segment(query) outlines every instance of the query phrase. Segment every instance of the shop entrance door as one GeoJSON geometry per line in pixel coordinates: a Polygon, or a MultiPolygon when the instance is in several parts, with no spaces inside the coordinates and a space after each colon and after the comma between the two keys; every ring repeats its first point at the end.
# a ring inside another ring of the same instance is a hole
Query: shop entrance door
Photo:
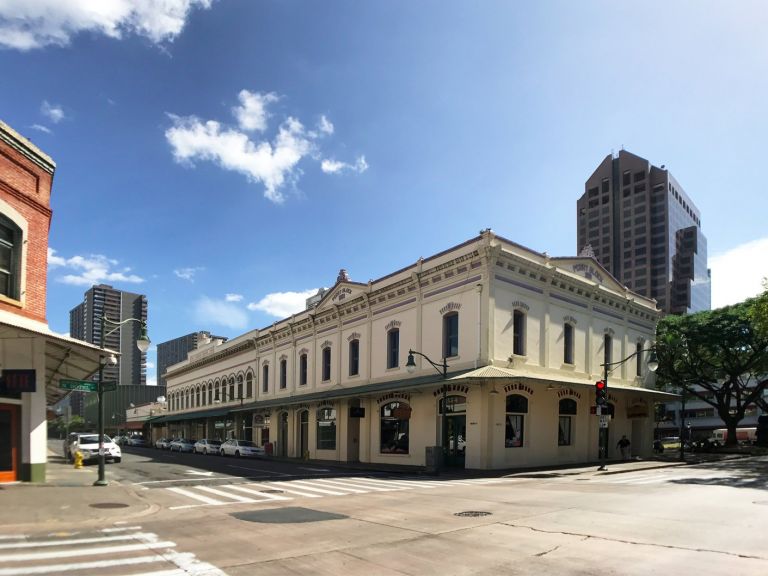
{"type": "Polygon", "coordinates": [[[448,448],[446,456],[446,466],[463,468],[465,464],[466,436],[466,415],[447,415],[448,444],[448,448]]]}
{"type": "Polygon", "coordinates": [[[309,414],[308,410],[301,410],[299,418],[299,428],[300,448],[298,456],[302,458],[308,458],[308,436],[309,414]]]}
{"type": "Polygon", "coordinates": [[[5,482],[12,482],[18,480],[18,474],[19,436],[18,432],[19,418],[19,407],[15,405],[10,405],[0,404],[0,483],[5,482]]]}
{"type": "Polygon", "coordinates": [[[286,411],[279,414],[278,430],[277,451],[277,455],[283,457],[287,456],[288,421],[288,415],[286,411]]]}

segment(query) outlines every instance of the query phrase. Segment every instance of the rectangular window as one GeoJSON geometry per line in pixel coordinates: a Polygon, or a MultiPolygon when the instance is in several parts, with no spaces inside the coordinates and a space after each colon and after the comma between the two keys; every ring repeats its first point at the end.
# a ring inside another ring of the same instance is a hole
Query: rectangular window
{"type": "Polygon", "coordinates": [[[572,365],[574,362],[574,329],[572,324],[566,323],[564,326],[564,363],[572,365]]]}
{"type": "Polygon", "coordinates": [[[269,390],[269,366],[265,364],[262,370],[262,392],[266,394],[269,390]]]}
{"type": "Polygon", "coordinates": [[[389,369],[399,367],[399,329],[393,329],[388,332],[387,343],[387,368],[389,369]]]}
{"type": "Polygon", "coordinates": [[[307,365],[308,363],[306,354],[301,354],[299,361],[299,384],[303,386],[307,384],[307,372],[308,374],[307,365]]]}
{"type": "MultiPolygon", "coordinates": [[[[320,408],[317,412],[317,450],[336,450],[336,410],[332,408],[320,408]]],[[[325,349],[330,350],[330,348],[325,349]]]]}
{"type": "Polygon", "coordinates": [[[284,358],[280,362],[280,389],[287,389],[287,362],[284,358]]]}
{"type": "Polygon", "coordinates": [[[329,381],[331,378],[331,347],[325,347],[322,352],[322,381],[329,381]]]}
{"type": "Polygon", "coordinates": [[[612,337],[607,333],[604,337],[604,365],[610,365],[612,358],[612,337]]]}
{"type": "Polygon", "coordinates": [[[525,323],[526,318],[525,314],[519,310],[515,310],[513,314],[513,351],[514,355],[525,356],[525,323]]]}
{"type": "Polygon", "coordinates": [[[636,344],[636,376],[642,376],[643,351],[643,344],[640,342],[636,344]]]}
{"type": "Polygon", "coordinates": [[[443,357],[446,358],[454,357],[458,356],[459,352],[458,348],[459,344],[459,334],[458,330],[459,326],[459,318],[458,313],[455,312],[444,315],[443,319],[443,357]]]}
{"type": "Polygon", "coordinates": [[[349,376],[355,376],[359,374],[359,340],[355,339],[349,343],[349,376]]]}
{"type": "Polygon", "coordinates": [[[505,439],[505,447],[523,447],[524,415],[520,414],[506,414],[505,439]]]}
{"type": "Polygon", "coordinates": [[[559,446],[571,446],[571,416],[559,416],[559,420],[558,443],[559,446]]]}

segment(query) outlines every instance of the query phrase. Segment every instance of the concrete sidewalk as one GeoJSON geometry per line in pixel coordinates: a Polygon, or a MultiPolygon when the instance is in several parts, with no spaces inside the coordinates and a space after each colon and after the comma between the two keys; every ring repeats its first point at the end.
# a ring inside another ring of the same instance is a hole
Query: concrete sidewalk
{"type": "Polygon", "coordinates": [[[111,480],[109,466],[106,467],[106,479],[111,483],[107,486],[92,486],[98,477],[98,465],[89,465],[76,470],[72,464],[65,462],[63,457],[49,451],[46,483],[26,483],[0,484],[0,534],[10,534],[35,530],[66,530],[72,527],[96,526],[100,527],[120,521],[127,521],[153,513],[157,508],[146,501],[133,489],[111,480]]]}

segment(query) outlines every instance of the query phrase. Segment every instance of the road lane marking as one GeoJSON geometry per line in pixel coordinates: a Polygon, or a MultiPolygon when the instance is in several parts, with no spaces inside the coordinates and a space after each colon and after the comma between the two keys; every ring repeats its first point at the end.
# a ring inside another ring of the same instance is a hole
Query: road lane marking
{"type": "Polygon", "coordinates": [[[346,479],[340,479],[316,479],[315,481],[325,484],[336,485],[346,489],[347,486],[363,489],[366,491],[392,491],[403,490],[406,488],[398,487],[388,487],[369,485],[362,482],[357,483],[346,479]]]}
{"type": "Polygon", "coordinates": [[[39,574],[48,574],[67,571],[89,570],[97,568],[107,568],[126,565],[133,565],[145,563],[164,562],[163,557],[158,555],[152,555],[132,558],[125,558],[114,560],[108,560],[67,564],[36,566],[31,566],[12,568],[0,568],[0,576],[15,576],[39,574]]]}
{"type": "Polygon", "coordinates": [[[304,497],[313,498],[322,498],[322,495],[306,492],[302,492],[295,489],[286,487],[282,485],[278,486],[276,482],[274,487],[268,483],[265,482],[261,484],[269,489],[279,489],[285,492],[293,494],[304,497]]]}
{"type": "Polygon", "coordinates": [[[175,542],[165,541],[160,542],[148,542],[136,544],[131,544],[119,546],[109,546],[98,548],[92,548],[51,552],[26,553],[14,554],[0,554],[0,562],[14,562],[35,560],[65,558],[106,554],[111,554],[135,551],[139,550],[163,548],[171,548],[176,546],[175,542]]]}
{"type": "Polygon", "coordinates": [[[234,500],[241,503],[253,503],[257,502],[256,500],[235,494],[231,494],[222,490],[210,487],[204,486],[200,486],[198,489],[220,496],[234,500]]]}
{"type": "Polygon", "coordinates": [[[220,505],[225,504],[228,502],[223,502],[209,497],[197,494],[189,490],[177,487],[171,487],[166,489],[168,490],[196,500],[212,505],[220,505]]]}
{"type": "Polygon", "coordinates": [[[131,533],[133,534],[110,536],[104,536],[88,538],[70,539],[39,541],[27,541],[8,544],[0,544],[0,550],[12,549],[39,548],[57,546],[88,544],[103,542],[114,542],[124,540],[130,540],[139,539],[143,541],[157,541],[157,536],[150,533],[131,533]]]}
{"type": "Polygon", "coordinates": [[[219,477],[205,477],[185,478],[181,478],[162,480],[149,481],[134,483],[131,485],[137,486],[141,485],[158,484],[176,482],[196,482],[210,480],[234,480],[243,479],[242,477],[224,476],[219,477]]]}
{"type": "Polygon", "coordinates": [[[139,530],[143,527],[139,526],[131,526],[129,527],[123,527],[105,528],[101,530],[102,532],[107,533],[118,532],[139,530]]]}
{"type": "Polygon", "coordinates": [[[255,495],[259,496],[265,500],[278,500],[283,501],[292,500],[291,497],[282,496],[275,494],[267,493],[256,490],[242,485],[228,485],[223,488],[236,490],[255,495]]]}
{"type": "MultiPolygon", "coordinates": [[[[308,490],[325,494],[338,496],[347,494],[344,492],[332,491],[332,490],[315,487],[313,485],[306,483],[302,481],[291,481],[290,485],[296,485],[301,488],[308,490]]],[[[286,484],[286,482],[275,482],[275,484],[286,484]]]]}

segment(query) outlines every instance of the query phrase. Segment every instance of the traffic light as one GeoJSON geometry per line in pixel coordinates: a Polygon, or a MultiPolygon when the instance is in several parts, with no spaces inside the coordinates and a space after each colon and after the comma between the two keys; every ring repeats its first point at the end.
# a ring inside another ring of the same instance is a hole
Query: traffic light
{"type": "Polygon", "coordinates": [[[607,383],[602,380],[595,382],[596,400],[596,406],[603,406],[607,405],[607,383]]]}

